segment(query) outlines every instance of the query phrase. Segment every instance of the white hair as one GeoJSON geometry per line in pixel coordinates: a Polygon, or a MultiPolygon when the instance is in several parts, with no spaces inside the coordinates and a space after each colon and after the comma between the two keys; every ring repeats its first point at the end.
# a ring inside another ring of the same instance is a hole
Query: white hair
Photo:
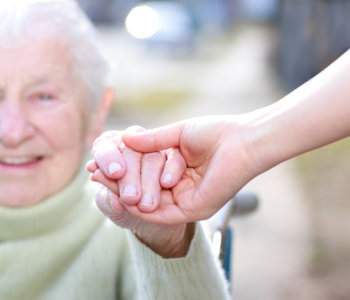
{"type": "Polygon", "coordinates": [[[68,45],[72,51],[75,65],[75,70],[86,85],[89,92],[90,107],[94,108],[98,103],[101,98],[104,88],[108,85],[109,69],[109,65],[99,45],[96,31],[93,25],[83,12],[77,3],[73,0],[0,0],[0,48],[12,48],[22,46],[29,42],[38,32],[31,32],[31,27],[36,25],[36,29],[42,29],[45,34],[53,34],[68,45]]]}

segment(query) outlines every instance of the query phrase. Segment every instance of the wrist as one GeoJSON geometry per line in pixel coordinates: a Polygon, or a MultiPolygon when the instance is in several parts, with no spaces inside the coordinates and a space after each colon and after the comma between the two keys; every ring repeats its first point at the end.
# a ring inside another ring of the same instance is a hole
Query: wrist
{"type": "Polygon", "coordinates": [[[166,227],[162,226],[155,230],[148,230],[150,231],[140,230],[142,231],[134,230],[133,232],[139,241],[164,258],[177,258],[186,256],[190,246],[191,241],[193,237],[195,229],[195,223],[189,223],[187,224],[182,224],[174,226],[170,226],[166,227]]]}
{"type": "Polygon", "coordinates": [[[267,170],[269,163],[266,156],[263,152],[266,144],[268,143],[268,134],[267,129],[263,127],[266,126],[262,121],[258,111],[255,111],[245,114],[239,116],[239,134],[242,145],[244,150],[251,169],[254,174],[251,175],[256,176],[267,170]]]}
{"type": "MultiPolygon", "coordinates": [[[[288,158],[288,152],[290,149],[284,144],[283,140],[288,133],[288,129],[284,130],[284,123],[288,122],[288,120],[280,120],[279,111],[274,105],[271,105],[262,109],[251,112],[241,116],[240,129],[240,133],[241,139],[251,163],[254,167],[254,175],[258,175],[268,170],[288,158]]],[[[288,145],[291,147],[294,145],[288,145]]]]}
{"type": "Polygon", "coordinates": [[[310,141],[312,133],[308,132],[299,116],[303,114],[303,108],[300,108],[297,99],[286,97],[277,102],[264,108],[252,112],[247,114],[243,121],[242,138],[248,146],[247,147],[256,166],[258,166],[258,174],[262,173],[278,164],[312,148],[311,146],[308,146],[308,134],[310,141]]]}

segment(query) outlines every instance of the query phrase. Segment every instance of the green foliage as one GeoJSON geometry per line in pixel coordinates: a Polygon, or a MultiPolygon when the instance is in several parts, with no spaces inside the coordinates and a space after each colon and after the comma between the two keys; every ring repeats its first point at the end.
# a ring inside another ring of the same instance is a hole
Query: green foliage
{"type": "Polygon", "coordinates": [[[310,252],[309,270],[312,276],[317,276],[323,275],[330,277],[338,277],[341,272],[343,276],[350,276],[350,224],[349,220],[350,208],[350,187],[349,183],[350,173],[350,139],[348,138],[303,155],[295,159],[300,179],[300,183],[304,192],[304,197],[309,208],[311,225],[312,225],[312,242],[310,252]],[[344,275],[344,269],[347,269],[347,275],[344,275]]]}

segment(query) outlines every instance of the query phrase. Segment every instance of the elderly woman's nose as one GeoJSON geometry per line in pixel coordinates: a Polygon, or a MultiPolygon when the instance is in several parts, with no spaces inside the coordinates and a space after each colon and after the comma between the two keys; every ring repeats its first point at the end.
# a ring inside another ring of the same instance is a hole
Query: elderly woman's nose
{"type": "Polygon", "coordinates": [[[15,146],[30,138],[34,132],[34,128],[30,123],[27,116],[21,108],[17,106],[5,105],[0,106],[0,142],[7,146],[15,146]]]}

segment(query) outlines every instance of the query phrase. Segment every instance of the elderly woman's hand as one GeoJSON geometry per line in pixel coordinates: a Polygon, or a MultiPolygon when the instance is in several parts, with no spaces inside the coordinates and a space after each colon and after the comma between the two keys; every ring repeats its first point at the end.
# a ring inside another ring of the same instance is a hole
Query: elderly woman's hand
{"type": "MultiPolygon", "coordinates": [[[[186,254],[193,232],[193,226],[184,224],[174,226],[166,225],[159,225],[146,222],[137,217],[139,212],[150,212],[156,210],[161,205],[173,204],[173,199],[171,189],[179,182],[186,167],[184,160],[178,149],[170,149],[160,152],[142,154],[128,148],[120,141],[120,133],[116,131],[105,132],[94,142],[93,153],[95,160],[90,161],[87,165],[87,170],[92,173],[91,179],[103,185],[96,197],[96,202],[101,211],[117,225],[126,228],[132,229],[138,238],[156,252],[164,257],[178,257],[186,254]]],[[[128,130],[142,130],[137,127],[128,130]]]]}

